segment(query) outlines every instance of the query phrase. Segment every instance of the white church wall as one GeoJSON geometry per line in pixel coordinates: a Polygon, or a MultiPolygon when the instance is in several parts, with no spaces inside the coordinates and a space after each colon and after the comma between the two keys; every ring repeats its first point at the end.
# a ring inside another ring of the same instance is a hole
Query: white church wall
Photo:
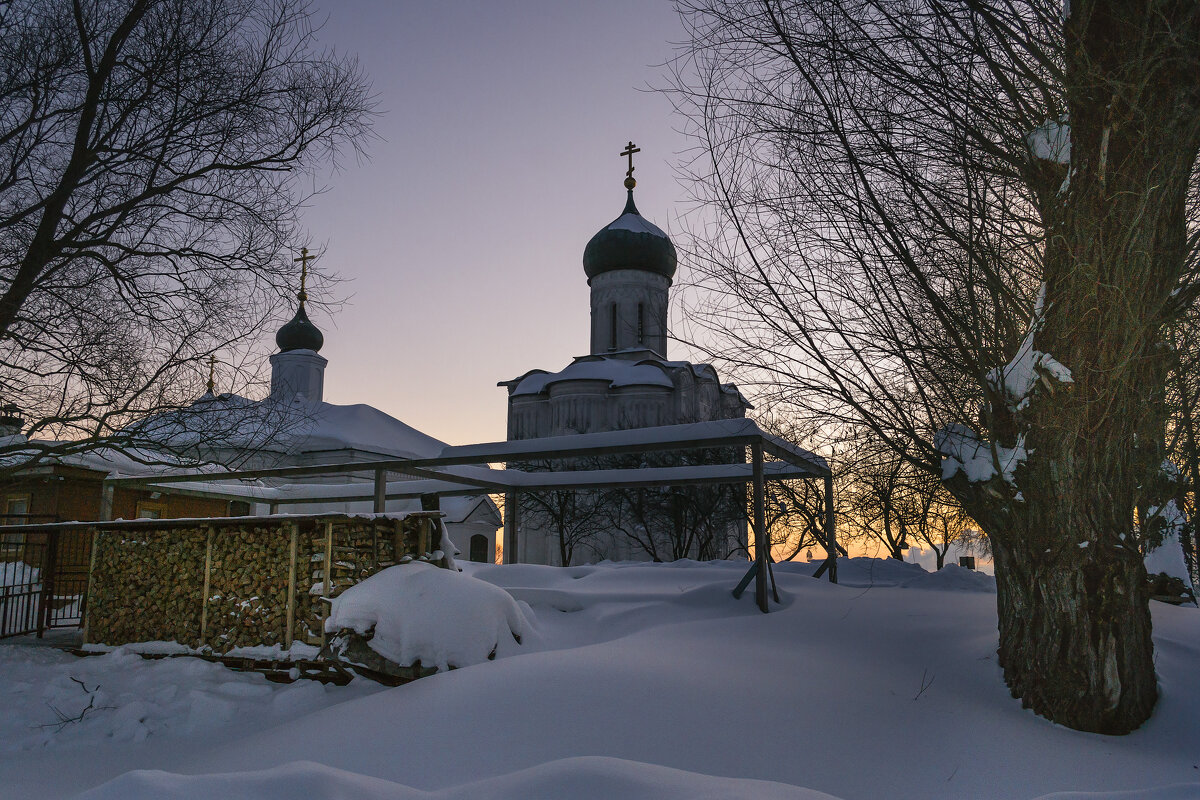
{"type": "Polygon", "coordinates": [[[595,276],[588,282],[591,287],[591,352],[596,354],[617,350],[648,348],[665,357],[667,348],[667,321],[668,291],[672,280],[660,274],[634,269],[609,271],[595,276]],[[614,340],[612,313],[614,306],[617,312],[614,340]],[[638,304],[642,306],[641,331],[638,325],[638,304]]]}

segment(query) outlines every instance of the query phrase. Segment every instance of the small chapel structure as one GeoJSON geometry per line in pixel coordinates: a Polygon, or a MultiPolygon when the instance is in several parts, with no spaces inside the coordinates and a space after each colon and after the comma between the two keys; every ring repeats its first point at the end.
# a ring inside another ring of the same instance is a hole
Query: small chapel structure
{"type": "MultiPolygon", "coordinates": [[[[634,200],[633,154],[641,151],[630,142],[621,155],[629,159],[625,180],[626,202],[619,216],[593,236],[583,251],[583,267],[590,289],[590,348],[556,373],[536,368],[501,384],[508,392],[507,440],[630,429],[744,417],[750,405],[734,384],[722,383],[713,365],[668,359],[668,316],[670,291],[677,266],[677,251],[667,234],[640,214],[634,200]]],[[[746,554],[745,500],[739,487],[706,516],[723,520],[715,536],[694,537],[695,545],[679,544],[680,511],[660,505],[623,521],[598,516],[596,505],[620,506],[611,498],[591,504],[588,498],[527,498],[520,507],[519,562],[559,565],[570,550],[575,562],[603,560],[666,560],[670,557],[723,557],[746,554]],[[587,524],[583,515],[600,517],[587,524]],[[563,537],[571,538],[569,551],[563,537]],[[664,540],[674,540],[674,550],[664,540]]],[[[547,468],[542,465],[522,465],[529,469],[547,468]]]]}

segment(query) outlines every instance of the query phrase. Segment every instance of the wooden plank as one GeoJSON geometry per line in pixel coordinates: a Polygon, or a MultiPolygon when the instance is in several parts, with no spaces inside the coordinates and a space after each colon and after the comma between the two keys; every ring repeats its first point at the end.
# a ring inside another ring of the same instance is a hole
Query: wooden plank
{"type": "Polygon", "coordinates": [[[290,531],[288,588],[285,629],[283,638],[284,648],[290,650],[293,644],[295,620],[296,585],[299,525],[296,521],[289,523],[290,531]]]}
{"type": "Polygon", "coordinates": [[[86,592],[84,598],[84,608],[82,624],[81,644],[89,644],[89,622],[94,575],[96,571],[99,530],[93,526],[92,530],[90,559],[86,592]]]}
{"type": "Polygon", "coordinates": [[[113,513],[113,503],[115,484],[111,481],[107,480],[103,483],[99,516],[101,521],[111,521],[113,513]]]}
{"type": "Polygon", "coordinates": [[[376,469],[374,476],[374,502],[373,509],[375,513],[384,513],[386,508],[387,485],[386,481],[387,473],[386,469],[376,469]]]}
{"type": "MultiPolygon", "coordinates": [[[[325,550],[323,566],[323,589],[322,596],[332,600],[332,591],[333,587],[332,574],[334,527],[332,521],[326,521],[325,526],[325,550]]],[[[322,650],[327,645],[327,635],[324,624],[325,618],[320,619],[321,624],[320,639],[322,650]]]]}
{"type": "Polygon", "coordinates": [[[209,597],[210,593],[210,579],[214,530],[211,526],[207,526],[207,536],[205,561],[203,581],[202,612],[198,646],[203,646],[206,638],[209,597]]]}

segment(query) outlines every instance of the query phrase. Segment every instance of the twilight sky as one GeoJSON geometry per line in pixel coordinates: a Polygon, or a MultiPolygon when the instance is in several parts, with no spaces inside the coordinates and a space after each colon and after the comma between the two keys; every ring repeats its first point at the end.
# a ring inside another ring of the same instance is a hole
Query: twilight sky
{"type": "MultiPolygon", "coordinates": [[[[373,82],[381,111],[367,164],[349,159],[303,216],[315,244],[328,247],[322,265],[346,279],[337,289],[349,302],[334,316],[314,309],[313,320],[326,334],[325,399],[333,403],[369,403],[438,438],[454,443],[505,439],[506,392],[495,384],[537,367],[555,371],[588,351],[588,290],[580,259],[586,242],[622,211],[625,160],[617,155],[630,138],[644,151],[635,158],[639,211],[669,233],[677,230],[685,194],[671,172],[677,154],[687,146],[667,97],[639,89],[664,83],[662,65],[683,34],[669,0],[526,0],[522,2],[389,2],[385,0],[323,0],[317,12],[328,17],[320,39],[337,50],[356,53],[373,82]]],[[[685,356],[678,344],[670,355],[685,356]]]]}

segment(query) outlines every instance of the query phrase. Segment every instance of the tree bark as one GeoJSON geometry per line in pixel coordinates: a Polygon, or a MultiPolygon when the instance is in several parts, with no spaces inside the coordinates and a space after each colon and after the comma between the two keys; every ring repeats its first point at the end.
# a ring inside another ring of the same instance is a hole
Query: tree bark
{"type": "Polygon", "coordinates": [[[1138,727],[1151,713],[1157,698],[1145,573],[1139,553],[1128,548],[1105,552],[1103,548],[1068,546],[1049,556],[1001,541],[994,542],[1000,635],[999,661],[1012,694],[1035,713],[1078,729],[1107,734],[1124,734],[1138,727]]]}

